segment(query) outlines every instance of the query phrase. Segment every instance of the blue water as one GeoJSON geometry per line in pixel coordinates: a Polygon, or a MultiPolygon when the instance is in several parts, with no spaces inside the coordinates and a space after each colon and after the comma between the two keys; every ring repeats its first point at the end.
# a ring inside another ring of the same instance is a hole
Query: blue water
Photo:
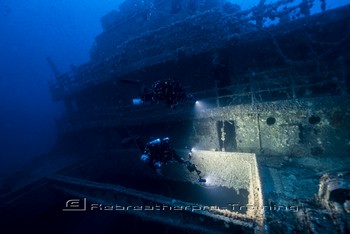
{"type": "Polygon", "coordinates": [[[112,9],[116,9],[119,1],[113,0],[94,0],[84,1],[74,0],[66,1],[44,0],[0,0],[0,7],[0,177],[22,166],[34,157],[50,150],[54,145],[56,137],[55,117],[61,113],[62,108],[61,103],[52,103],[48,88],[48,82],[54,80],[54,76],[46,61],[46,56],[50,56],[56,65],[59,71],[64,72],[69,70],[71,64],[78,65],[88,61],[90,48],[94,41],[94,37],[103,31],[100,25],[100,18],[112,9]]]}

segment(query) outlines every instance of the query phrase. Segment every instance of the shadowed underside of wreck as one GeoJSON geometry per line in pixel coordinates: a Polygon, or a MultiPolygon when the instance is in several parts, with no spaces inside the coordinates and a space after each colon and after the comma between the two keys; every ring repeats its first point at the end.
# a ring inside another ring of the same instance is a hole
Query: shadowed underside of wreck
{"type": "MultiPolygon", "coordinates": [[[[222,232],[275,232],[312,231],[345,232],[349,230],[349,163],[350,135],[349,130],[350,5],[316,14],[311,14],[312,1],[285,0],[271,5],[264,5],[242,12],[234,5],[224,5],[224,1],[210,9],[190,8],[184,13],[168,1],[148,1],[137,11],[128,11],[125,2],[120,12],[112,12],[104,18],[104,32],[95,39],[91,61],[57,77],[57,81],[49,86],[54,100],[64,102],[67,112],[56,122],[60,133],[58,146],[84,156],[77,156],[74,161],[56,167],[53,174],[34,183],[36,187],[25,193],[30,197],[36,197],[44,191],[56,198],[56,202],[44,199],[34,204],[46,204],[47,209],[39,208],[28,222],[29,229],[53,209],[58,210],[56,214],[63,218],[62,208],[67,205],[67,199],[76,198],[90,209],[90,218],[68,215],[68,227],[72,227],[75,219],[81,224],[87,224],[91,218],[103,223],[99,227],[89,224],[99,231],[110,229],[115,220],[149,230],[156,226],[162,231],[188,231],[205,233],[222,232]],[[136,135],[146,142],[150,136],[158,137],[169,136],[180,153],[187,154],[181,150],[187,145],[195,147],[193,159],[208,180],[206,185],[198,185],[194,176],[179,165],[166,165],[163,177],[159,178],[140,164],[139,157],[130,137],[136,135]],[[198,103],[182,102],[173,110],[160,104],[132,106],[132,99],[140,96],[139,85],[149,86],[155,81],[171,77],[179,80],[188,92],[193,94],[198,103]],[[110,216],[104,205],[118,204],[119,208],[133,206],[123,213],[115,212],[110,216]],[[164,210],[149,213],[145,206],[154,207],[158,205],[164,210]],[[125,25],[137,25],[128,31],[125,25]],[[145,28],[142,34],[135,33],[141,28],[145,28]],[[168,207],[179,208],[178,213],[168,207]]],[[[12,197],[5,207],[9,211],[17,207],[24,208],[23,216],[31,212],[33,205],[24,204],[23,188],[7,195],[12,197]]],[[[47,217],[48,224],[59,227],[59,222],[52,221],[47,217]]]]}

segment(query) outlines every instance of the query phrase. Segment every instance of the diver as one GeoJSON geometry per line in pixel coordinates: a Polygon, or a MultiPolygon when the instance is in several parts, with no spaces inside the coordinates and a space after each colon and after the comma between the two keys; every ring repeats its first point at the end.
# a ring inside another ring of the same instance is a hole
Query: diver
{"type": "Polygon", "coordinates": [[[171,78],[164,80],[159,80],[153,83],[151,88],[150,89],[146,88],[144,88],[142,93],[141,95],[141,99],[143,103],[147,102],[156,103],[165,102],[167,106],[168,107],[173,108],[177,105],[180,100],[193,100],[193,96],[191,95],[187,95],[179,82],[171,78]]]}
{"type": "Polygon", "coordinates": [[[149,87],[144,86],[139,80],[133,80],[123,79],[119,81],[126,84],[132,84],[138,86],[141,94],[139,99],[133,99],[133,103],[136,105],[148,103],[148,102],[158,104],[162,102],[166,104],[167,107],[174,108],[178,105],[179,101],[186,100],[194,100],[193,95],[186,93],[179,82],[171,78],[163,80],[157,80],[149,87]]]}
{"type": "Polygon", "coordinates": [[[185,160],[177,154],[175,150],[171,146],[169,137],[166,137],[162,139],[156,139],[147,143],[145,147],[141,156],[141,160],[154,170],[157,174],[161,175],[161,170],[162,166],[171,161],[175,160],[181,164],[185,165],[188,171],[192,172],[196,172],[199,178],[198,181],[201,182],[205,182],[205,180],[200,176],[201,172],[194,164],[190,162],[191,157],[193,153],[190,151],[188,155],[190,160],[185,160]]]}

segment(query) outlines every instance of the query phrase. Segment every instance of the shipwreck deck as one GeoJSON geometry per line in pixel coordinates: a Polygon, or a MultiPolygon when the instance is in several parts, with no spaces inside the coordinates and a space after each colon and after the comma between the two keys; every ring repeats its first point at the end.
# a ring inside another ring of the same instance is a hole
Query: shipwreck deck
{"type": "Polygon", "coordinates": [[[273,4],[255,8],[233,14],[225,14],[219,11],[209,11],[152,31],[145,32],[140,36],[129,40],[121,44],[116,48],[112,55],[97,63],[91,63],[83,64],[73,71],[64,74],[58,77],[56,82],[50,85],[52,96],[55,101],[76,95],[83,91],[107,82],[117,81],[123,77],[156,66],[174,62],[173,66],[183,59],[188,60],[198,55],[222,50],[223,49],[238,53],[242,47],[254,47],[267,40],[273,43],[275,52],[285,64],[294,65],[313,62],[312,59],[297,60],[290,57],[282,50],[289,50],[277,42],[289,37],[295,38],[297,44],[308,43],[315,43],[319,47],[324,47],[322,57],[326,56],[329,52],[329,46],[341,46],[349,43],[349,19],[350,5],[310,16],[310,9],[304,9],[303,4],[291,6],[292,0],[286,0],[273,4]],[[312,39],[324,34],[327,41],[317,42],[312,39]],[[338,30],[338,35],[334,38],[332,30],[338,30]],[[308,30],[308,34],[303,33],[308,30]],[[338,37],[343,34],[342,38],[338,37]]]}

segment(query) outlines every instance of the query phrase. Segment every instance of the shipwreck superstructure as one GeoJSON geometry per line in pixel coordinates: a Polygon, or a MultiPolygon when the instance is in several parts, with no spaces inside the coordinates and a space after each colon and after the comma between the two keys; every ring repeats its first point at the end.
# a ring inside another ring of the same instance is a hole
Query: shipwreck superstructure
{"type": "MultiPolygon", "coordinates": [[[[300,156],[323,154],[329,148],[345,152],[348,148],[340,142],[328,145],[312,142],[310,135],[315,126],[329,126],[329,131],[335,131],[336,126],[344,123],[346,118],[341,107],[347,108],[348,82],[348,44],[347,7],[329,11],[321,4],[322,12],[311,15],[313,1],[283,1],[270,5],[264,5],[245,11],[240,11],[238,6],[218,1],[216,5],[202,11],[199,7],[207,4],[193,3],[191,14],[170,17],[163,16],[174,11],[174,6],[166,1],[144,1],[138,10],[115,13],[114,18],[108,14],[109,26],[104,26],[105,31],[98,36],[91,52],[92,56],[91,62],[80,66],[75,70],[57,77],[57,81],[50,86],[54,100],[64,100],[68,114],[58,121],[59,129],[63,134],[102,127],[116,127],[133,126],[190,120],[196,134],[184,134],[208,150],[225,148],[229,151],[264,153],[288,153],[300,156]],[[122,79],[133,80],[148,85],[159,79],[163,79],[173,77],[181,81],[196,98],[204,103],[205,108],[200,108],[185,104],[175,110],[166,110],[159,106],[133,107],[131,100],[139,95],[139,89],[120,83],[122,79]],[[231,126],[233,132],[229,141],[221,140],[219,126],[231,126]],[[275,130],[284,137],[276,136],[263,139],[265,134],[275,130]],[[204,139],[209,132],[215,138],[209,143],[204,139]],[[134,29],[127,34],[126,23],[127,19],[134,29]],[[244,122],[254,123],[254,128],[244,128],[244,122]],[[164,18],[168,19],[162,26],[155,24],[164,18]],[[201,135],[201,125],[206,125],[207,131],[201,135]],[[333,101],[339,105],[339,110],[331,104],[333,101]],[[146,30],[136,35],[143,25],[146,30]],[[215,120],[210,125],[206,123],[211,120],[215,120]],[[281,138],[289,138],[288,143],[281,138]],[[282,112],[282,106],[288,109],[282,112]],[[158,28],[151,27],[154,23],[158,28]],[[329,110],[329,104],[334,110],[329,110]],[[299,118],[293,119],[297,114],[299,118]]],[[[121,9],[128,6],[126,1],[121,9]]]]}
{"type": "MultiPolygon", "coordinates": [[[[350,5],[328,10],[326,1],[300,0],[283,0],[269,5],[262,1],[254,8],[242,11],[239,6],[226,1],[185,0],[173,1],[150,0],[146,1],[128,0],[121,4],[119,11],[113,11],[102,18],[103,32],[97,36],[91,51],[91,61],[63,74],[56,74],[57,81],[49,85],[53,99],[64,103],[66,112],[57,122],[59,133],[58,147],[85,157],[75,156],[75,163],[67,163],[36,184],[42,189],[49,188],[51,193],[63,193],[60,199],[72,197],[95,204],[117,204],[121,206],[142,206],[141,210],[130,210],[125,212],[132,217],[142,217],[142,222],[135,218],[130,219],[147,229],[153,223],[164,225],[175,231],[188,229],[201,232],[228,232],[237,231],[249,233],[272,232],[317,232],[324,230],[344,233],[349,231],[349,169],[350,131],[349,89],[350,63],[350,5]],[[181,166],[168,165],[164,176],[161,180],[140,164],[138,151],[129,139],[134,135],[146,140],[151,136],[170,136],[179,152],[187,145],[195,147],[193,160],[208,179],[208,184],[199,186],[193,175],[185,171],[181,166]],[[134,84],[150,85],[155,81],[171,77],[179,80],[198,102],[181,102],[174,110],[160,104],[133,106],[132,99],[140,96],[140,90],[134,84]],[[149,204],[166,205],[166,210],[151,215],[143,208],[149,204]],[[208,189],[227,195],[213,198],[202,198],[208,189]],[[183,207],[175,215],[168,207],[183,207]],[[220,202],[215,208],[205,208],[220,202]],[[131,81],[126,85],[122,80],[131,81]],[[139,186],[145,184],[154,187],[139,186]]],[[[10,201],[20,203],[22,196],[10,201]]],[[[104,227],[112,225],[111,219],[104,227]]],[[[117,213],[112,217],[121,219],[117,213]]]]}

